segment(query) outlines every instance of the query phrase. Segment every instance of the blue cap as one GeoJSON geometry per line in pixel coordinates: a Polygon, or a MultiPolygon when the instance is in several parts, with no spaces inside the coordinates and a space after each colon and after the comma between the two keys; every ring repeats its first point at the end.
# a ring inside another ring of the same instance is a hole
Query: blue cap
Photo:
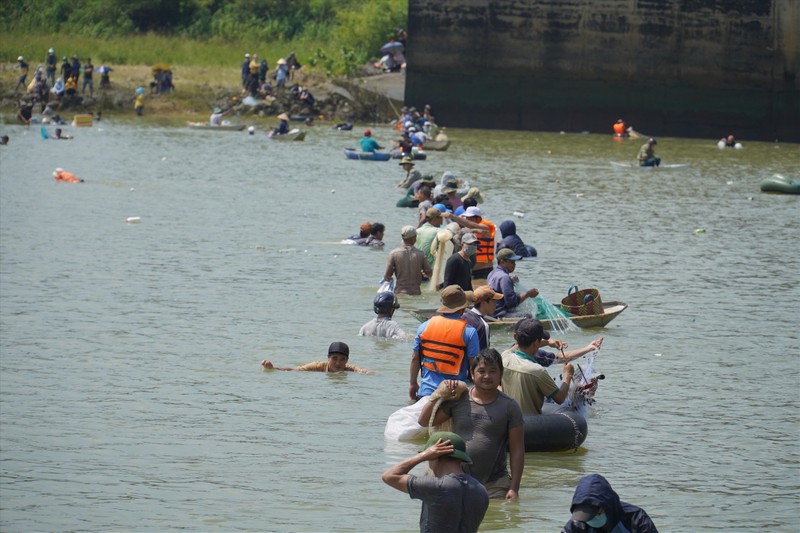
{"type": "Polygon", "coordinates": [[[443,203],[438,203],[432,206],[437,209],[441,212],[445,212],[452,213],[452,210],[447,208],[443,203]]]}
{"type": "Polygon", "coordinates": [[[455,216],[459,216],[463,214],[465,210],[463,206],[464,205],[457,207],[454,212],[455,216]]]}

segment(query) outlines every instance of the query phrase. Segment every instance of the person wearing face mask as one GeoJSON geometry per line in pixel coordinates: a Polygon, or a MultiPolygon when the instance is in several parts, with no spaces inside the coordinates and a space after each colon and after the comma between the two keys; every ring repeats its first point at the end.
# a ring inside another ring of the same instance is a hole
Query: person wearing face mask
{"type": "Polygon", "coordinates": [[[658,533],[657,528],[645,511],[639,507],[622,501],[606,479],[601,474],[589,474],[580,479],[576,488],[570,509],[572,516],[562,529],[562,533],[592,533],[596,532],[609,533],[658,533]]]}
{"type": "Polygon", "coordinates": [[[443,286],[458,285],[465,291],[472,291],[472,264],[477,248],[478,239],[471,233],[464,233],[461,238],[461,248],[459,252],[451,255],[447,260],[445,266],[443,286]]]}
{"type": "Polygon", "coordinates": [[[478,333],[479,341],[481,350],[490,347],[490,329],[485,317],[489,316],[495,311],[496,301],[503,298],[503,296],[493,291],[488,285],[477,287],[474,291],[467,291],[467,298],[473,302],[473,307],[471,308],[462,315],[462,320],[473,326],[478,333]]]}

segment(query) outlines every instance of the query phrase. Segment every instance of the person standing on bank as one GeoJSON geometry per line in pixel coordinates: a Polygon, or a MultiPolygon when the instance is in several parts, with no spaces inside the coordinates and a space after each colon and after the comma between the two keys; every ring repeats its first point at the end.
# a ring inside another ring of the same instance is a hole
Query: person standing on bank
{"type": "Polygon", "coordinates": [[[589,474],[580,479],[576,488],[570,509],[572,515],[570,520],[562,529],[560,533],[658,533],[657,528],[646,512],[638,506],[621,501],[618,495],[613,489],[608,481],[600,474],[589,474]]]}
{"type": "Polygon", "coordinates": [[[489,498],[485,488],[478,480],[462,471],[462,463],[473,464],[466,450],[466,443],[459,435],[449,432],[436,432],[431,435],[426,444],[426,449],[414,456],[386,470],[381,477],[384,482],[395,489],[409,494],[412,498],[422,500],[422,508],[420,516],[420,533],[470,533],[477,532],[489,505],[489,498]],[[433,475],[417,476],[408,474],[414,467],[426,461],[433,475]]]}

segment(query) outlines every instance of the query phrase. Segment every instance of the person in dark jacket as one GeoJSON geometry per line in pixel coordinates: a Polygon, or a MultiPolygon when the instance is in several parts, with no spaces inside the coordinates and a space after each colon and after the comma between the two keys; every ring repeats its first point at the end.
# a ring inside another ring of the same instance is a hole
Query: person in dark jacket
{"type": "Polygon", "coordinates": [[[610,533],[658,533],[656,527],[646,512],[639,507],[622,501],[606,479],[601,474],[590,474],[581,478],[576,488],[570,509],[572,516],[570,520],[562,529],[562,533],[576,533],[580,532],[591,533],[597,532],[610,533]]]}
{"type": "Polygon", "coordinates": [[[537,251],[533,246],[524,244],[521,238],[517,235],[515,222],[511,220],[507,220],[498,225],[503,238],[496,246],[496,252],[503,248],[510,248],[519,256],[524,258],[529,257],[537,257],[537,251]]]}

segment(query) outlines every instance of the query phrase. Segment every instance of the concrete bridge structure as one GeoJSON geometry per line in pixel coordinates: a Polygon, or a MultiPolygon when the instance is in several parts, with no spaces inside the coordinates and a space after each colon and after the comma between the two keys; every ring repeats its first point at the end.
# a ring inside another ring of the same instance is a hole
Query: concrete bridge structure
{"type": "Polygon", "coordinates": [[[800,142],[800,0],[409,0],[408,45],[405,102],[411,105],[432,104],[438,123],[455,127],[531,130],[611,132],[611,124],[618,118],[651,135],[719,138],[731,132],[741,139],[800,142]]]}

